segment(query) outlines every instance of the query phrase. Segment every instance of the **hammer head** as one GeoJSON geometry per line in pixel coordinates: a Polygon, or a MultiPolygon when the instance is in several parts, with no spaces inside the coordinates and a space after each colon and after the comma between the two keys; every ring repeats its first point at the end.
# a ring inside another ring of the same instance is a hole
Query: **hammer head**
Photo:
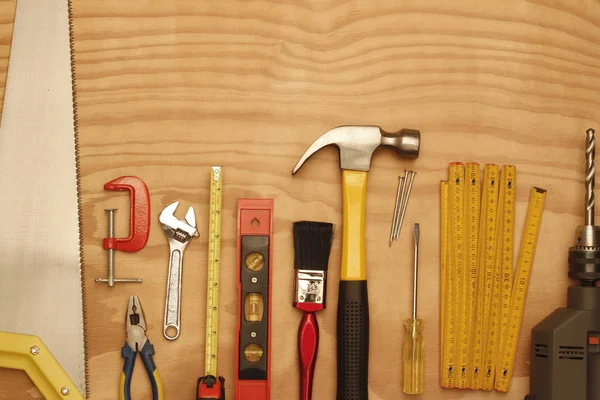
{"type": "Polygon", "coordinates": [[[395,133],[387,133],[377,126],[339,126],[325,133],[310,146],[293,169],[292,174],[296,173],[308,158],[322,148],[329,145],[336,145],[340,151],[340,165],[342,169],[347,170],[369,171],[373,152],[381,145],[393,148],[402,157],[412,159],[418,158],[420,145],[420,132],[412,129],[403,129],[395,133]]]}

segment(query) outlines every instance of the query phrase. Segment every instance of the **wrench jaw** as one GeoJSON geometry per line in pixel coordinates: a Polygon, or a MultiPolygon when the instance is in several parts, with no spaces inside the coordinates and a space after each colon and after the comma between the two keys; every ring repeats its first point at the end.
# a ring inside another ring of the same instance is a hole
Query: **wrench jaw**
{"type": "Polygon", "coordinates": [[[185,230],[178,228],[174,228],[164,225],[162,225],[164,231],[166,236],[167,236],[168,240],[171,245],[176,245],[177,248],[184,248],[191,241],[194,236],[199,236],[196,230],[191,234],[189,230],[185,230]]]}
{"type": "Polygon", "coordinates": [[[185,221],[180,220],[173,215],[179,205],[179,201],[176,201],[165,208],[161,213],[159,217],[159,220],[165,234],[169,240],[169,242],[174,241],[184,245],[194,237],[199,235],[196,226],[196,221],[194,209],[190,206],[186,214],[185,221]]]}
{"type": "MultiPolygon", "coordinates": [[[[189,226],[194,228],[195,230],[196,228],[196,221],[194,209],[190,206],[186,214],[185,219],[189,226]]],[[[194,236],[198,236],[197,230],[196,233],[194,236]]]]}

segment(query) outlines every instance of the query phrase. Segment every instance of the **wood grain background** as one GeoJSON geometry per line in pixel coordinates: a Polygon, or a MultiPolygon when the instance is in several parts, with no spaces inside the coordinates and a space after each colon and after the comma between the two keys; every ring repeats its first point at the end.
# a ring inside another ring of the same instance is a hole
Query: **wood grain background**
{"type": "MultiPolygon", "coordinates": [[[[235,274],[236,203],[240,197],[273,197],[275,204],[272,399],[297,399],[296,333],[300,315],[291,305],[293,256],[291,222],[302,219],[331,221],[341,228],[341,176],[336,148],[321,150],[294,178],[289,173],[303,152],[322,133],[340,124],[379,125],[388,131],[411,127],[422,130],[421,157],[409,163],[384,150],[375,155],[369,178],[366,236],[371,319],[370,400],[404,399],[401,390],[401,348],[404,320],[410,314],[412,241],[410,225],[420,222],[422,239],[420,316],[425,320],[427,381],[423,399],[523,398],[528,388],[530,328],[554,309],[566,303],[567,246],[572,245],[574,228],[583,221],[584,132],[587,127],[600,128],[600,3],[596,0],[417,1],[315,0],[310,1],[78,0],[73,3],[83,216],[85,303],[91,399],[117,399],[127,296],[140,295],[168,399],[194,399],[197,378],[203,373],[209,165],[224,165],[224,196],[219,371],[226,378],[227,398],[233,396],[236,307],[235,274]],[[510,163],[518,167],[516,237],[520,239],[529,191],[534,184],[549,192],[520,343],[513,386],[509,396],[438,388],[439,352],[439,184],[450,161],[510,163]],[[109,287],[93,283],[106,273],[106,254],[101,245],[108,226],[103,209],[117,206],[117,236],[127,236],[129,200],[125,194],[103,191],[103,183],[122,175],[136,175],[146,181],[151,193],[153,226],[147,247],[136,254],[116,254],[116,276],[144,278],[144,284],[109,287]],[[176,199],[196,209],[200,235],[185,251],[181,339],[168,343],[161,335],[169,247],[156,219],[162,208],[176,199]],[[398,173],[413,167],[418,173],[402,236],[390,250],[387,241],[398,173]]],[[[330,264],[328,309],[320,314],[321,340],[313,398],[335,399],[335,324],[341,236],[335,238],[330,264]]],[[[21,374],[1,373],[0,398],[36,398],[21,374]]],[[[0,2],[0,74],[5,72],[14,0],[0,2]]],[[[151,399],[150,387],[139,363],[132,386],[135,399],[151,399]]]]}

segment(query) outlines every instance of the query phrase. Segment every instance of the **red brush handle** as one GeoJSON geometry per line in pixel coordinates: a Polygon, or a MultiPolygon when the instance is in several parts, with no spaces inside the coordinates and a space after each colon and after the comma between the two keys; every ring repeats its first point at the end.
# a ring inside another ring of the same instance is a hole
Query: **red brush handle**
{"type": "Polygon", "coordinates": [[[300,400],[311,400],[312,396],[312,387],[318,347],[319,335],[319,329],[315,313],[304,313],[299,329],[298,344],[299,356],[301,369],[301,377],[300,400]]]}

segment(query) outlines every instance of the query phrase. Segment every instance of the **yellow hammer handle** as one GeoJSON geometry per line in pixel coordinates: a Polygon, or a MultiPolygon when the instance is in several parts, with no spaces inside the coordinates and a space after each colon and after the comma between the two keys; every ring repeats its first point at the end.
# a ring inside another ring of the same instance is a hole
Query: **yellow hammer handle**
{"type": "Polygon", "coordinates": [[[359,171],[343,170],[343,230],[341,280],[366,280],[366,262],[364,236],[367,180],[367,172],[363,171],[359,171]]]}

